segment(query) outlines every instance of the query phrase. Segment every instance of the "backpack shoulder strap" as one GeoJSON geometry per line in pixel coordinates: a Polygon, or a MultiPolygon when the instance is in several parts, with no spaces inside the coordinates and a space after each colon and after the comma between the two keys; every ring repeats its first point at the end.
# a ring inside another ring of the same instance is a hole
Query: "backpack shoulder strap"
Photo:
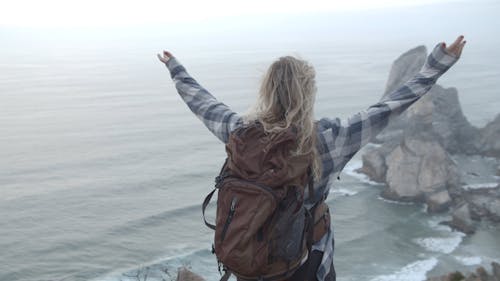
{"type": "Polygon", "coordinates": [[[231,275],[231,272],[228,270],[226,270],[224,274],[221,278],[220,281],[227,281],[231,275]]]}
{"type": "Polygon", "coordinates": [[[215,226],[214,224],[210,224],[206,219],[205,214],[206,209],[213,195],[219,186],[222,181],[227,175],[227,174],[225,170],[228,162],[228,158],[227,157],[224,163],[218,176],[216,177],[215,182],[215,187],[205,198],[202,205],[202,211],[203,219],[208,228],[215,230],[215,226]]]}
{"type": "Polygon", "coordinates": [[[212,228],[210,229],[215,230],[215,225],[208,223],[207,219],[206,221],[205,212],[206,208],[208,205],[214,193],[217,189],[215,188],[208,194],[204,200],[203,204],[202,205],[202,212],[204,223],[205,223],[207,227],[212,228]]]}

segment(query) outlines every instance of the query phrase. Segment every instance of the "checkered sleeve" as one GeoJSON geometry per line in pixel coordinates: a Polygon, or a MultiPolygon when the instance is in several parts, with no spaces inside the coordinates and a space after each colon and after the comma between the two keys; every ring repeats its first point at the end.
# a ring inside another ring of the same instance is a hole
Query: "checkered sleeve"
{"type": "Polygon", "coordinates": [[[205,125],[215,136],[225,143],[227,142],[230,132],[236,128],[242,121],[241,117],[237,113],[232,111],[228,106],[218,100],[204,88],[192,77],[188,73],[185,68],[175,57],[172,57],[165,63],[175,84],[176,89],[181,97],[190,109],[205,125]]]}
{"type": "Polygon", "coordinates": [[[439,42],[428,56],[425,63],[420,71],[400,87],[386,96],[381,100],[367,109],[355,114],[343,122],[338,118],[333,119],[325,118],[321,119],[320,124],[328,129],[323,131],[323,137],[326,141],[328,148],[325,150],[330,154],[329,158],[333,161],[334,171],[339,172],[354,155],[359,150],[387,126],[389,119],[397,116],[430,90],[440,76],[446,72],[450,67],[458,61],[459,57],[449,53],[445,50],[443,45],[439,42]]]}

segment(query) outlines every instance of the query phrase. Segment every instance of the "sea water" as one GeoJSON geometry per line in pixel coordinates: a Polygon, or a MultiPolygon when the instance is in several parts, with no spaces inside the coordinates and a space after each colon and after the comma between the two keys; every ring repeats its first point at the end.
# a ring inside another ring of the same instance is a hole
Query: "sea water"
{"type": "MultiPolygon", "coordinates": [[[[177,94],[167,70],[156,58],[156,54],[167,42],[153,40],[142,46],[138,43],[118,48],[95,48],[91,45],[67,48],[54,45],[35,50],[25,46],[1,50],[0,69],[0,280],[146,280],[174,279],[178,266],[186,266],[209,280],[217,280],[219,275],[215,258],[210,252],[213,234],[201,220],[201,202],[214,185],[213,181],[225,157],[224,147],[189,110],[177,94]]],[[[382,186],[355,172],[362,164],[358,153],[331,187],[329,199],[336,242],[335,267],[340,281],[423,280],[426,276],[458,269],[471,269],[500,259],[500,230],[494,226],[483,226],[473,236],[466,236],[439,224],[447,215],[428,215],[422,205],[384,200],[379,196],[382,186]]],[[[333,38],[328,40],[288,42],[274,45],[258,44],[223,49],[219,46],[203,49],[190,45],[172,51],[195,78],[214,95],[237,112],[243,112],[254,102],[260,79],[270,63],[280,55],[298,54],[312,63],[317,71],[318,91],[315,116],[344,118],[378,101],[383,93],[392,62],[402,53],[415,46],[407,43],[372,45],[369,53],[359,44],[340,43],[333,38]]],[[[465,114],[472,124],[481,127],[499,113],[498,92],[500,85],[499,53],[491,49],[472,48],[438,83],[445,87],[457,87],[465,114]]],[[[457,162],[487,176],[483,183],[477,180],[464,183],[468,189],[498,181],[493,174],[499,160],[476,157],[477,166],[464,157],[457,162]]],[[[213,221],[214,209],[210,207],[208,218],[213,221]]],[[[424,43],[430,51],[433,42],[424,43]]]]}

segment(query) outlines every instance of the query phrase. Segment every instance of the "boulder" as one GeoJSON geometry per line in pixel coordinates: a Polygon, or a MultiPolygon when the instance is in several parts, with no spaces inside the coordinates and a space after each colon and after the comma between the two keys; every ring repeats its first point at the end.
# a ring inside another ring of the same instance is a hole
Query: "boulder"
{"type": "Polygon", "coordinates": [[[481,266],[476,269],[476,273],[479,278],[479,280],[483,280],[488,281],[490,280],[489,275],[485,268],[481,266]]]}
{"type": "Polygon", "coordinates": [[[497,279],[495,280],[500,281],[500,264],[496,262],[492,262],[492,270],[493,276],[497,279]]]}
{"type": "Polygon", "coordinates": [[[466,274],[464,274],[458,271],[441,276],[433,277],[428,277],[425,281],[500,281],[500,265],[496,262],[492,262],[492,274],[488,273],[486,269],[481,266],[477,268],[475,272],[466,274]]]}
{"type": "Polygon", "coordinates": [[[492,157],[500,158],[500,114],[498,114],[494,120],[489,123],[483,128],[480,131],[481,140],[479,145],[481,154],[492,157]]]}
{"type": "Polygon", "coordinates": [[[456,180],[460,177],[454,163],[450,158],[448,154],[438,142],[430,140],[407,138],[388,155],[385,162],[388,168],[386,174],[386,180],[387,186],[382,193],[383,197],[393,200],[427,202],[429,212],[439,212],[447,210],[451,202],[451,198],[447,189],[450,186],[455,186],[460,183],[456,180]]]}
{"type": "Polygon", "coordinates": [[[427,281],[460,281],[465,279],[465,276],[461,273],[457,271],[456,272],[450,273],[446,275],[443,276],[431,277],[428,278],[427,281]]]}
{"type": "Polygon", "coordinates": [[[380,149],[371,149],[364,153],[362,157],[363,164],[361,168],[357,170],[357,172],[364,173],[373,181],[382,183],[385,182],[386,171],[387,169],[385,162],[385,156],[380,149]]]}
{"type": "Polygon", "coordinates": [[[467,234],[473,234],[475,231],[475,224],[471,216],[471,213],[468,204],[464,202],[460,206],[456,207],[452,214],[452,221],[447,224],[454,229],[461,231],[467,234]]]}
{"type": "Polygon", "coordinates": [[[446,190],[442,190],[435,193],[431,194],[430,194],[426,197],[427,211],[431,213],[443,212],[447,210],[448,210],[449,207],[451,203],[451,198],[449,192],[446,190]]]}
{"type": "Polygon", "coordinates": [[[471,234],[475,232],[477,223],[474,221],[479,221],[485,219],[487,219],[493,222],[500,222],[500,186],[493,188],[479,188],[463,191],[460,198],[461,202],[453,208],[452,217],[451,221],[444,222],[442,223],[462,232],[467,234],[471,234]]]}
{"type": "Polygon", "coordinates": [[[463,194],[465,201],[467,201],[471,207],[472,215],[481,218],[486,218],[494,222],[500,222],[500,186],[493,188],[482,188],[472,189],[467,191],[463,194]]]}

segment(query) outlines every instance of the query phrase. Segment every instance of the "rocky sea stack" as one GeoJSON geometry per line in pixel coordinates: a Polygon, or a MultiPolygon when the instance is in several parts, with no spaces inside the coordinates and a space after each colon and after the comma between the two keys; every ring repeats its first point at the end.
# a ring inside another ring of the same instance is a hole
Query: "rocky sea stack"
{"type": "MultiPolygon", "coordinates": [[[[436,83],[428,93],[397,118],[380,134],[372,141],[373,145],[366,148],[362,156],[363,166],[357,171],[368,175],[371,180],[386,184],[380,196],[391,200],[426,203],[428,213],[435,213],[451,211],[454,219],[447,224],[466,233],[473,233],[477,221],[486,218],[492,221],[500,221],[500,189],[498,185],[494,186],[476,187],[472,189],[465,188],[461,176],[469,171],[462,171],[453,159],[452,155],[477,155],[500,158],[500,114],[483,128],[478,128],[470,124],[462,111],[456,88],[444,88],[436,83]]],[[[401,55],[392,65],[384,96],[399,87],[419,71],[424,64],[427,54],[426,46],[418,46],[401,55]]],[[[496,172],[500,174],[500,166],[496,172]]]]}

